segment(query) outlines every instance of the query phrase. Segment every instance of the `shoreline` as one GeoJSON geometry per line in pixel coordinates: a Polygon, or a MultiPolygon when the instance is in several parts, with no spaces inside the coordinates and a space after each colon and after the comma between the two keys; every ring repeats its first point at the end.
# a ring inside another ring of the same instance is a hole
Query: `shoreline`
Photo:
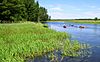
{"type": "MultiPolygon", "coordinates": [[[[39,23],[13,23],[15,24],[11,23],[13,24],[8,25],[10,24],[4,24],[0,25],[0,30],[1,28],[0,33],[0,53],[2,57],[0,57],[1,60],[0,61],[3,62],[8,62],[6,61],[12,62],[16,62],[14,61],[20,62],[24,62],[25,58],[28,57],[34,57],[36,55],[42,55],[44,53],[55,50],[56,48],[56,50],[60,48],[61,47],[60,44],[63,44],[64,48],[63,47],[64,51],[68,51],[67,49],[71,47],[73,49],[71,50],[75,49],[74,51],[76,50],[75,48],[79,49],[80,47],[78,46],[80,46],[78,42],[72,42],[77,44],[75,45],[74,43],[74,47],[69,46],[72,45],[70,41],[69,42],[69,38],[68,34],[67,34],[63,32],[58,32],[54,30],[52,30],[48,28],[43,27],[43,24],[39,23]],[[67,40],[65,41],[61,41],[66,38],[67,40]],[[10,53],[5,53],[8,52],[10,53]]],[[[66,54],[65,52],[64,54],[66,54]]]]}

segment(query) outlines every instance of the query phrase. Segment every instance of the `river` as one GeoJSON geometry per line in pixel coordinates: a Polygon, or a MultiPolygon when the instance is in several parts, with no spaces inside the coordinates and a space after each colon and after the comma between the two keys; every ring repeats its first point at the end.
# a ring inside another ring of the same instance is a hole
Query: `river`
{"type": "Polygon", "coordinates": [[[85,43],[90,45],[92,47],[87,51],[82,51],[83,53],[83,55],[81,55],[85,57],[64,57],[63,60],[60,55],[58,54],[60,54],[59,50],[58,52],[53,52],[57,54],[59,59],[57,60],[59,61],[50,61],[47,57],[46,55],[45,55],[41,57],[37,57],[33,60],[28,61],[31,62],[31,61],[34,62],[100,62],[100,24],[83,24],[79,23],[67,22],[46,22],[47,25],[48,23],[49,28],[57,31],[69,33],[67,34],[71,35],[70,39],[73,40],[77,40],[81,43],[85,43]],[[86,28],[79,28],[79,26],[83,26],[86,28]],[[66,28],[62,27],[65,26],[66,26],[66,28]]]}

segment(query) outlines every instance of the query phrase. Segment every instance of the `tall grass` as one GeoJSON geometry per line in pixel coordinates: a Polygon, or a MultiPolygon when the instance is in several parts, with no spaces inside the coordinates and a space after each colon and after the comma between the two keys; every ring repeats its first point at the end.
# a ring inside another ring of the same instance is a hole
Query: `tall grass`
{"type": "MultiPolygon", "coordinates": [[[[64,44],[64,40],[67,39],[68,39],[69,36],[67,35],[65,34],[67,33],[57,32],[53,30],[47,29],[49,28],[44,28],[42,24],[38,23],[39,24],[31,23],[14,23],[12,24],[0,24],[0,62],[25,62],[23,61],[27,58],[25,57],[33,57],[37,55],[42,55],[44,53],[55,50],[61,48],[61,44],[63,44],[64,48],[64,49],[68,50],[67,49],[70,44],[70,41],[69,44],[67,43],[64,44]]],[[[73,47],[73,50],[77,48],[76,47],[73,47]]],[[[74,44],[72,45],[74,46],[74,44]]],[[[77,46],[76,44],[75,46],[77,46]]]]}

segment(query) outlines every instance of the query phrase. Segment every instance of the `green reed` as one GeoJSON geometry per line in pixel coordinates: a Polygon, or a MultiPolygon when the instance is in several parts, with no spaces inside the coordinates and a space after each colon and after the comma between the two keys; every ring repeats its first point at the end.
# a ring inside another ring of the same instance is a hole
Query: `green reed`
{"type": "MultiPolygon", "coordinates": [[[[23,61],[27,58],[25,57],[33,57],[39,55],[41,55],[47,52],[59,49],[59,48],[63,48],[61,46],[62,43],[64,45],[63,50],[66,51],[70,46],[70,44],[71,42],[67,40],[65,40],[69,42],[67,43],[68,42],[64,42],[64,40],[69,38],[68,33],[66,36],[66,33],[60,32],[59,32],[46,28],[45,29],[41,23],[14,23],[12,24],[0,24],[0,62],[25,62],[23,61]]],[[[73,42],[73,46],[75,47],[71,48],[71,50],[75,51],[73,50],[78,50],[79,48],[78,43],[74,44],[73,42]]]]}
{"type": "Polygon", "coordinates": [[[23,62],[25,57],[34,56],[38,54],[39,55],[43,55],[41,54],[52,50],[57,49],[59,44],[56,44],[60,41],[65,38],[66,38],[66,37],[65,33],[56,32],[56,31],[45,28],[42,27],[42,24],[26,23],[15,23],[17,24],[13,23],[15,24],[1,24],[0,27],[0,62],[23,62]]]}

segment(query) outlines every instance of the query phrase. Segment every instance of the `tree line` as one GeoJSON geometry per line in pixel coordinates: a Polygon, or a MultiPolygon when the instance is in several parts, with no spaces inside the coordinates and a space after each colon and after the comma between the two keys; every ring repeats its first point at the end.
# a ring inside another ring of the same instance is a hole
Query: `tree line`
{"type": "Polygon", "coordinates": [[[5,21],[8,22],[13,22],[24,21],[28,20],[26,21],[32,21],[36,22],[45,21],[49,19],[50,19],[50,17],[47,13],[47,9],[43,7],[40,6],[38,2],[39,1],[35,2],[35,0],[0,0],[0,17],[1,23],[5,21]]]}
{"type": "Polygon", "coordinates": [[[96,17],[93,19],[94,18],[82,19],[73,19],[76,20],[96,20],[94,21],[99,20],[100,20],[100,19],[96,17]]]}

